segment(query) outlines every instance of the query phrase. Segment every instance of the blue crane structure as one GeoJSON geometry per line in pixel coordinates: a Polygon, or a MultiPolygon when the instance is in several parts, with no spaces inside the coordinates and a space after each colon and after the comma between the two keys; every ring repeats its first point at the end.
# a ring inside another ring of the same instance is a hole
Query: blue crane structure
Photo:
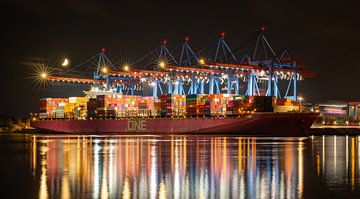
{"type": "Polygon", "coordinates": [[[190,39],[188,36],[184,37],[180,46],[178,47],[179,53],[174,54],[175,50],[170,50],[167,45],[167,41],[163,40],[158,47],[134,63],[145,60],[145,58],[152,59],[148,68],[132,66],[126,68],[118,69],[105,54],[105,49],[103,48],[94,56],[77,66],[72,68],[73,71],[86,63],[97,60],[96,70],[93,74],[92,78],[100,81],[94,81],[94,86],[102,87],[115,93],[131,95],[141,93],[148,83],[152,91],[152,96],[155,98],[164,93],[171,94],[221,94],[219,93],[253,96],[257,95],[272,96],[279,98],[290,98],[295,101],[297,100],[297,89],[298,81],[306,77],[314,77],[313,73],[305,70],[297,65],[296,61],[287,50],[277,54],[270,44],[266,36],[264,27],[261,27],[257,30],[255,35],[239,55],[232,50],[226,41],[224,32],[220,33],[217,39],[209,46],[199,51],[194,51],[190,44],[190,39]],[[283,92],[280,88],[280,81],[287,81],[286,88],[283,92]],[[245,88],[241,90],[241,85],[245,88]]]}

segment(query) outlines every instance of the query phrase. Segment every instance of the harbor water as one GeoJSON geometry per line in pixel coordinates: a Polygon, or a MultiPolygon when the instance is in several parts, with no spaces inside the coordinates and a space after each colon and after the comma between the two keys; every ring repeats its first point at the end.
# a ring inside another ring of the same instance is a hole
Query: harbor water
{"type": "Polygon", "coordinates": [[[0,198],[360,198],[360,136],[321,136],[282,138],[251,137],[193,136],[102,136],[30,135],[14,134],[12,135],[0,135],[1,183],[0,198]]]}

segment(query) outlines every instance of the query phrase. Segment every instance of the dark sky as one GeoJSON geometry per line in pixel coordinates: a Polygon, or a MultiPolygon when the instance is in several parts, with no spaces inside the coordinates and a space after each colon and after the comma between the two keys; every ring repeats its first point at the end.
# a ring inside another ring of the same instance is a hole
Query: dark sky
{"type": "Polygon", "coordinates": [[[2,49],[0,70],[2,76],[0,79],[2,87],[0,114],[17,115],[24,115],[31,111],[38,111],[38,99],[44,95],[58,96],[78,93],[84,88],[70,87],[68,94],[63,87],[53,87],[44,91],[34,86],[29,76],[29,67],[21,64],[21,60],[32,58],[41,58],[55,63],[64,57],[69,57],[73,63],[78,63],[94,54],[101,47],[106,47],[112,56],[120,57],[125,54],[137,58],[142,56],[158,45],[160,40],[167,38],[170,47],[178,45],[184,35],[190,35],[193,48],[198,49],[210,42],[222,31],[226,32],[226,38],[230,46],[235,48],[250,37],[261,23],[266,25],[268,38],[275,50],[288,49],[305,64],[306,69],[314,71],[318,75],[316,79],[300,82],[300,91],[313,102],[332,100],[360,101],[357,87],[360,83],[358,76],[360,69],[360,1],[329,0],[325,1],[304,0],[280,1],[273,0],[223,1],[144,1],[97,1],[93,2],[82,0],[52,1],[2,0],[0,4],[2,49]]]}

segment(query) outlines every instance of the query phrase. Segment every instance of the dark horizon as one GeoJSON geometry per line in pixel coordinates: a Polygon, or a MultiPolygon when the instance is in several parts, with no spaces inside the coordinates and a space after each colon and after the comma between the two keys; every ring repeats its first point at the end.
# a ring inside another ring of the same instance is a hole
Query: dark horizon
{"type": "Polygon", "coordinates": [[[23,0],[16,1],[4,0],[1,4],[2,23],[4,27],[2,31],[2,51],[1,84],[5,89],[0,101],[1,105],[0,114],[18,116],[38,111],[39,99],[45,95],[52,96],[68,96],[81,94],[82,87],[72,86],[65,88],[59,86],[44,90],[33,86],[33,80],[29,78],[32,69],[20,62],[30,58],[37,58],[46,60],[52,64],[58,64],[63,57],[68,57],[75,65],[97,52],[99,48],[106,47],[110,57],[118,57],[129,56],[134,59],[138,59],[159,45],[160,40],[167,39],[170,48],[180,44],[184,36],[188,35],[193,48],[197,50],[215,39],[220,32],[225,32],[227,42],[233,50],[254,34],[260,25],[266,25],[266,32],[271,44],[277,52],[285,48],[289,50],[295,57],[303,62],[306,69],[316,73],[316,79],[307,79],[299,83],[299,90],[310,102],[319,102],[331,100],[350,101],[360,101],[359,96],[354,89],[360,82],[356,75],[360,70],[360,62],[357,55],[360,55],[360,24],[357,13],[360,7],[360,3],[356,1],[350,1],[346,3],[339,1],[323,1],[319,2],[305,1],[290,2],[286,1],[250,1],[221,3],[217,2],[192,2],[178,1],[170,3],[166,2],[160,2],[90,3],[86,1],[73,1],[51,2],[34,1],[30,3],[23,0]]]}

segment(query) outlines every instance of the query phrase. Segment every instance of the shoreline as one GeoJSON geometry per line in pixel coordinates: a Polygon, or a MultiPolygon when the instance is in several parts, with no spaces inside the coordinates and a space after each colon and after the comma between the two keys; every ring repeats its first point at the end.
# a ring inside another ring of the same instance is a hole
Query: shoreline
{"type": "Polygon", "coordinates": [[[332,135],[340,135],[347,136],[345,135],[352,136],[359,136],[360,134],[360,127],[358,126],[314,126],[308,130],[308,132],[309,136],[313,136],[332,135]]]}

